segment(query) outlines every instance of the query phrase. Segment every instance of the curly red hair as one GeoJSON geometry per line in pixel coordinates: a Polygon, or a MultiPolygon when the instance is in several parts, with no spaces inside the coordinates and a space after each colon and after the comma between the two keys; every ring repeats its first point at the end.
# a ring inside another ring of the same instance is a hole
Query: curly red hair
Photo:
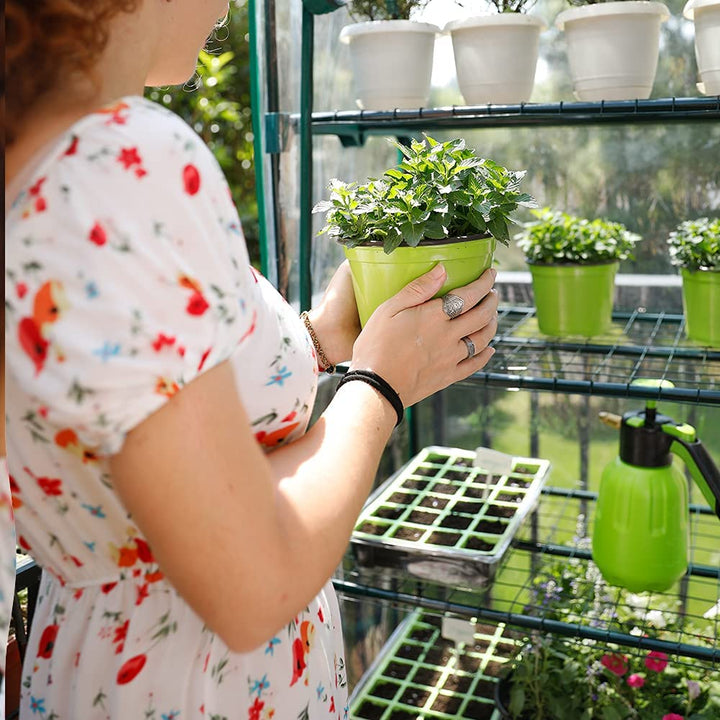
{"type": "Polygon", "coordinates": [[[41,96],[54,87],[64,72],[79,71],[91,74],[95,60],[102,52],[108,40],[108,20],[119,12],[132,12],[141,0],[35,0],[31,3],[26,0],[7,0],[5,7],[5,140],[8,145],[12,143],[27,113],[41,96]]]}

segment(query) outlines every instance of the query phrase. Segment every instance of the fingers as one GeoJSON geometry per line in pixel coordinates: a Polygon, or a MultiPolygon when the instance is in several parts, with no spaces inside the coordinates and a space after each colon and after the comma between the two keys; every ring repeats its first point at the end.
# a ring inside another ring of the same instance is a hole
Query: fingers
{"type": "MultiPolygon", "coordinates": [[[[489,268],[476,280],[462,287],[454,289],[449,294],[456,296],[462,300],[462,311],[451,318],[456,321],[466,313],[476,306],[492,289],[497,274],[495,268],[489,268]]],[[[438,301],[437,306],[441,308],[447,317],[451,319],[443,303],[443,299],[441,297],[438,301]]]]}
{"type": "MultiPolygon", "coordinates": [[[[497,330],[497,314],[493,313],[488,322],[479,329],[467,335],[462,336],[458,344],[458,364],[464,364],[476,359],[487,347],[494,337],[497,330]],[[472,357],[469,354],[469,347],[463,338],[467,338],[474,347],[475,352],[472,357]]],[[[470,370],[473,372],[477,370],[470,370]]]]}
{"type": "Polygon", "coordinates": [[[433,269],[411,282],[383,304],[385,309],[393,315],[405,309],[419,305],[429,300],[439,291],[446,279],[446,270],[442,264],[437,264],[433,269]]]}

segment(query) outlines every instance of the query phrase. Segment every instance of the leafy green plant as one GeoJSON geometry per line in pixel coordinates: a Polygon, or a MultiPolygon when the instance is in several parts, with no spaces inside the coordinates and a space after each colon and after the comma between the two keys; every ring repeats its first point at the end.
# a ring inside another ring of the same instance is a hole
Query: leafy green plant
{"type": "Polygon", "coordinates": [[[599,4],[609,2],[624,1],[622,0],[568,0],[569,4],[575,6],[581,6],[586,5],[599,4]]]}
{"type": "Polygon", "coordinates": [[[633,257],[633,249],[640,236],[627,230],[621,223],[605,221],[601,219],[588,220],[545,208],[532,213],[539,219],[524,225],[523,229],[516,237],[518,246],[524,251],[527,262],[538,264],[594,264],[622,260],[633,257]]]}
{"type": "MultiPolygon", "coordinates": [[[[483,4],[492,7],[499,13],[524,13],[529,11],[535,4],[537,0],[485,0],[483,4]]],[[[467,4],[456,0],[458,5],[466,8],[467,4]]]]}
{"type": "Polygon", "coordinates": [[[705,217],[694,220],[687,220],[679,224],[675,230],[670,233],[667,239],[672,264],[693,271],[701,269],[720,271],[720,218],[711,219],[705,217]]]}
{"type": "Polygon", "coordinates": [[[507,246],[509,239],[508,225],[513,222],[510,216],[520,205],[534,207],[536,201],[529,195],[518,190],[525,173],[511,171],[490,160],[477,157],[474,151],[466,147],[464,140],[456,139],[441,143],[426,135],[424,141],[413,141],[409,148],[391,140],[405,158],[398,166],[386,171],[380,179],[369,179],[366,184],[345,183],[335,179],[330,182],[330,199],[318,203],[312,212],[326,212],[326,226],[320,231],[349,247],[371,244],[382,244],[386,253],[390,253],[401,244],[416,246],[424,239],[431,240],[489,234],[507,246]]]}
{"type": "Polygon", "coordinates": [[[352,19],[356,21],[371,21],[407,19],[421,10],[428,4],[429,0],[353,0],[348,6],[348,11],[352,19]]]}
{"type": "MultiPolygon", "coordinates": [[[[709,720],[720,717],[720,682],[710,668],[677,662],[658,650],[630,651],[615,644],[532,632],[519,653],[507,666],[502,675],[510,686],[509,709],[511,717],[520,720],[709,720]]],[[[575,557],[551,562],[537,577],[531,589],[531,602],[528,611],[541,607],[545,618],[608,630],[678,642],[690,634],[697,637],[699,644],[710,645],[710,629],[693,627],[689,619],[682,622],[676,608],[649,609],[649,595],[637,595],[607,585],[593,562],[575,557]]],[[[580,528],[576,542],[580,548],[589,549],[590,543],[580,528]]]]}

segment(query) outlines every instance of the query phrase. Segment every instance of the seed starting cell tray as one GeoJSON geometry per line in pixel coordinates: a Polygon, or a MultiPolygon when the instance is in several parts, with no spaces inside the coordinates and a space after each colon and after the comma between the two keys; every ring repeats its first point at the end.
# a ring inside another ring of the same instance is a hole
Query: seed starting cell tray
{"type": "Polygon", "coordinates": [[[492,579],[514,536],[524,520],[536,505],[549,472],[549,461],[540,459],[517,457],[509,458],[510,472],[499,475],[474,465],[476,453],[460,449],[432,446],[424,449],[372,494],[360,515],[352,535],[351,544],[358,562],[363,566],[393,568],[423,578],[454,585],[480,587],[492,579]]]}
{"type": "Polygon", "coordinates": [[[490,720],[499,717],[494,704],[494,685],[503,664],[515,654],[517,641],[504,625],[477,624],[474,629],[474,640],[457,649],[454,643],[444,638],[440,618],[415,609],[399,626],[353,692],[350,701],[350,717],[354,720],[447,720],[454,717],[469,720],[490,720]]]}

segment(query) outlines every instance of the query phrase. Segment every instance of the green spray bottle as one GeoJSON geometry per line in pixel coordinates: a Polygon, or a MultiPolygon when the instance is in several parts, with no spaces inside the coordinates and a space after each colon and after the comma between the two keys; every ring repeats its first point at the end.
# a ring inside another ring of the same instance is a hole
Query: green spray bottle
{"type": "MultiPolygon", "coordinates": [[[[620,429],[619,457],[607,465],[602,474],[597,503],[592,539],[593,558],[607,582],[637,592],[667,590],[686,573],[688,563],[689,520],[688,515],[688,486],[683,472],[673,465],[673,454],[679,456],[689,468],[690,474],[715,513],[720,519],[720,472],[705,448],[697,438],[693,427],[657,413],[655,401],[648,401],[644,411],[626,413],[622,418],[602,412],[601,419],[620,429]]],[[[667,381],[643,380],[636,383],[656,387],[673,386],[667,381]]]]}

